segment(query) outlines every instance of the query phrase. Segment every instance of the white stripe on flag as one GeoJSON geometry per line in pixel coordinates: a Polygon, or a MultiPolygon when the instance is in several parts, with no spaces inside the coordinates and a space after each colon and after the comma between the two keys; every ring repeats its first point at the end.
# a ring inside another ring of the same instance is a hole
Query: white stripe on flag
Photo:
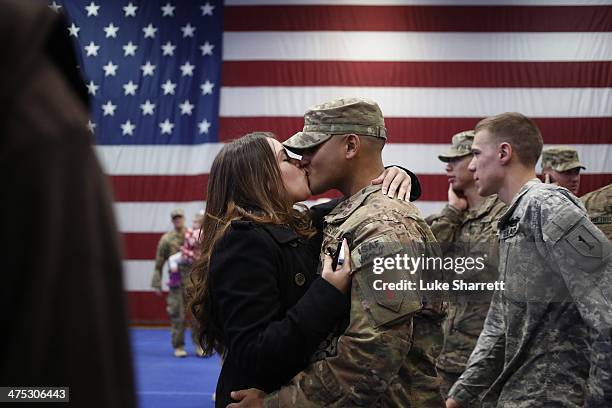
{"type": "Polygon", "coordinates": [[[225,32],[223,38],[223,60],[228,61],[253,60],[370,61],[605,61],[612,60],[612,33],[608,32],[500,33],[414,32],[330,31],[325,32],[309,31],[300,32],[225,32]]]}
{"type": "Polygon", "coordinates": [[[220,116],[225,117],[288,116],[302,116],[306,108],[324,101],[342,97],[357,96],[372,98],[379,104],[385,117],[468,117],[481,118],[509,111],[520,112],[531,117],[606,117],[612,115],[612,88],[418,88],[396,87],[223,87],[221,91],[220,116]]]}
{"type": "MultiPolygon", "coordinates": [[[[206,144],[191,148],[184,146],[96,146],[97,153],[107,174],[112,175],[195,175],[209,173],[213,159],[223,144],[206,144]],[[117,156],[121,156],[122,160],[117,160],[117,156]]],[[[386,165],[397,164],[408,168],[418,174],[436,174],[443,173],[443,165],[436,157],[448,149],[448,144],[413,144],[391,143],[383,149],[383,160],[386,165]]],[[[577,150],[580,158],[587,166],[585,173],[612,173],[612,144],[589,144],[579,145],[570,145],[577,150]]],[[[555,135],[544,135],[545,140],[553,140],[555,135]]]]}

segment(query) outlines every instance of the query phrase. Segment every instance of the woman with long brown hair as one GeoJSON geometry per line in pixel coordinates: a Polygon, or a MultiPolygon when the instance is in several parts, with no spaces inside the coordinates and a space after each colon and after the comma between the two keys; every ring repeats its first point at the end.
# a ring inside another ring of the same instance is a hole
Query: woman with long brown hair
{"type": "Polygon", "coordinates": [[[191,309],[200,326],[199,339],[206,354],[211,354],[216,347],[225,349],[225,358],[216,390],[216,407],[223,407],[232,402],[229,392],[241,389],[256,388],[269,392],[279,388],[307,365],[308,358],[318,345],[349,310],[349,300],[345,295],[350,285],[350,258],[340,269],[332,270],[330,257],[326,257],[320,276],[316,273],[321,240],[315,229],[306,207],[296,208],[295,204],[311,196],[306,175],[271,133],[260,132],[247,135],[224,146],[213,162],[209,178],[206,213],[202,227],[201,254],[192,272],[191,309]]]}

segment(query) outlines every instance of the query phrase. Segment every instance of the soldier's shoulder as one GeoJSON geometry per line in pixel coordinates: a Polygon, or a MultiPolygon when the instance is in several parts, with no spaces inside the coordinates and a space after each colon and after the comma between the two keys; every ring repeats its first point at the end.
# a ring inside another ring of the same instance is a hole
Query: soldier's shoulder
{"type": "Polygon", "coordinates": [[[493,220],[499,218],[507,209],[507,205],[503,201],[502,202],[496,194],[492,196],[488,197],[484,204],[487,208],[486,214],[489,218],[493,220]]]}
{"type": "Polygon", "coordinates": [[[592,206],[595,206],[606,203],[609,203],[612,198],[612,183],[598,189],[588,193],[584,195],[580,198],[584,205],[588,208],[592,206]]]}

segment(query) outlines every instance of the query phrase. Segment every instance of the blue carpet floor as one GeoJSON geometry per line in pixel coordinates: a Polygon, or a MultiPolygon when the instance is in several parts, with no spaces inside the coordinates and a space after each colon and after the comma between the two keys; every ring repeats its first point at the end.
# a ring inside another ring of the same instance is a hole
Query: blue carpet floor
{"type": "MultiPolygon", "coordinates": [[[[173,356],[173,350],[170,343],[170,329],[143,329],[135,328],[130,330],[135,370],[137,393],[140,408],[171,408],[214,407],[211,397],[215,389],[220,367],[218,355],[204,359],[196,357],[193,344],[189,341],[185,348],[189,355],[185,358],[177,358],[173,356]]],[[[184,338],[190,339],[188,330],[184,338]]]]}

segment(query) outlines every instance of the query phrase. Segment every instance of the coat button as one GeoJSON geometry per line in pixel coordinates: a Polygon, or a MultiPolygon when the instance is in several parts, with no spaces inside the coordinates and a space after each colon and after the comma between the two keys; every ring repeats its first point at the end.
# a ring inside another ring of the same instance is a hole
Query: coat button
{"type": "Polygon", "coordinates": [[[295,248],[296,247],[298,246],[298,241],[291,241],[289,244],[290,246],[295,248]]]}
{"type": "Polygon", "coordinates": [[[299,286],[303,286],[305,284],[306,280],[305,276],[301,273],[297,273],[294,278],[295,283],[299,286]]]}

